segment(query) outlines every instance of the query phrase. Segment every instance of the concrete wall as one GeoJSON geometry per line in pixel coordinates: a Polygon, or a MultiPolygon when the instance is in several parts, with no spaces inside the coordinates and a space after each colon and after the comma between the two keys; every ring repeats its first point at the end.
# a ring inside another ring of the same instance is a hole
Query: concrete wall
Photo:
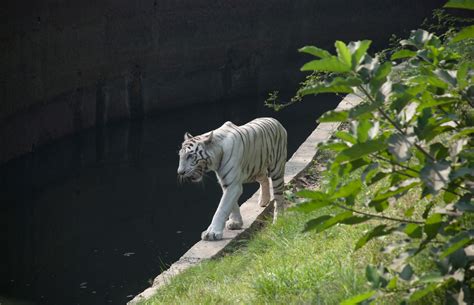
{"type": "Polygon", "coordinates": [[[31,150],[38,145],[82,129],[123,118],[135,118],[160,109],[263,94],[272,90],[293,90],[303,76],[297,69],[306,58],[295,51],[307,43],[330,48],[335,39],[350,40],[371,38],[379,48],[386,42],[392,33],[399,33],[417,27],[433,8],[440,7],[444,1],[438,0],[358,0],[155,0],[51,0],[33,1],[2,0],[0,6],[0,163],[31,150]]]}

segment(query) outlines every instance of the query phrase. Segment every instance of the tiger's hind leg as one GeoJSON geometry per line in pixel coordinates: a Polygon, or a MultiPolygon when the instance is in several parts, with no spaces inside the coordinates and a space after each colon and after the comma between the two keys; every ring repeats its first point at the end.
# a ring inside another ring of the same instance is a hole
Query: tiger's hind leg
{"type": "Polygon", "coordinates": [[[274,201],[274,214],[273,223],[275,223],[278,217],[283,211],[285,206],[285,202],[283,194],[284,188],[284,177],[285,163],[283,162],[279,167],[274,169],[271,173],[272,185],[273,189],[274,201]]]}
{"type": "Polygon", "coordinates": [[[258,177],[257,176],[256,181],[260,183],[259,197],[258,202],[259,206],[264,207],[268,205],[270,201],[271,197],[270,191],[270,187],[269,178],[265,175],[263,175],[258,177]]]}
{"type": "Polygon", "coordinates": [[[240,208],[237,202],[235,202],[233,206],[232,210],[229,216],[229,218],[226,222],[226,228],[230,230],[237,230],[242,228],[243,224],[243,222],[242,217],[240,212],[240,208]]]}

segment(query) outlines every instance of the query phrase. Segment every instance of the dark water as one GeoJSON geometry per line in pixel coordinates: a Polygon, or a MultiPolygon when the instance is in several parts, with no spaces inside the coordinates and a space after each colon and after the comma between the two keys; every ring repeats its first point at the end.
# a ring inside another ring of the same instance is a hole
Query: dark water
{"type": "MultiPolygon", "coordinates": [[[[221,194],[213,173],[204,185],[178,185],[176,178],[177,155],[185,130],[197,135],[216,128],[229,119],[238,125],[260,116],[273,116],[280,120],[289,132],[289,157],[316,126],[315,120],[323,111],[334,108],[340,98],[323,96],[293,106],[277,113],[264,107],[262,99],[234,102],[225,102],[170,111],[141,121],[123,122],[100,129],[89,130],[41,148],[35,152],[0,167],[0,263],[0,304],[46,304],[51,305],[74,304],[122,304],[147,287],[149,283],[162,269],[177,259],[192,245],[199,240],[200,234],[209,224],[221,194]]],[[[257,190],[257,185],[248,185],[240,202],[257,190]]]]}

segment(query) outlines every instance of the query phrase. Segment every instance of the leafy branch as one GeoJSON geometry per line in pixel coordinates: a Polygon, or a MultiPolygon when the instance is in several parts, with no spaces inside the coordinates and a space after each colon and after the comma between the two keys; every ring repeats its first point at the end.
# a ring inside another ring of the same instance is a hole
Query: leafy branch
{"type": "Polygon", "coordinates": [[[333,205],[342,209],[349,211],[372,218],[376,218],[386,220],[394,221],[403,223],[424,224],[424,222],[415,220],[406,219],[391,217],[377,214],[373,214],[357,210],[354,209],[337,203],[333,203],[333,205]]]}
{"type": "MultiPolygon", "coordinates": [[[[412,31],[408,38],[399,41],[400,46],[393,51],[388,62],[372,56],[367,53],[372,43],[368,40],[347,43],[335,41],[336,54],[311,45],[298,50],[313,57],[300,69],[311,73],[299,88],[295,99],[281,106],[286,107],[308,95],[324,93],[355,94],[364,101],[350,110],[328,111],[319,118],[319,122],[349,122],[354,127],[349,131],[338,131],[335,135],[338,139],[326,144],[327,149],[333,150],[334,157],[328,169],[331,179],[324,191],[304,190],[295,195],[307,199],[293,210],[308,212],[327,206],[335,206],[345,211],[335,215],[324,215],[306,222],[305,231],[321,232],[339,224],[354,225],[373,219],[394,221],[404,225],[397,228],[381,224],[375,226],[355,244],[355,248],[359,249],[372,239],[398,232],[410,237],[401,258],[396,258],[391,265],[377,270],[368,267],[368,278],[374,290],[346,300],[344,304],[356,304],[397,290],[397,280],[401,278],[410,290],[401,289],[408,301],[416,301],[438,289],[447,289],[447,297],[466,303],[473,303],[464,292],[472,283],[469,270],[472,260],[466,251],[474,242],[474,232],[462,222],[473,224],[470,214],[474,212],[473,193],[474,150],[472,146],[474,95],[474,63],[467,47],[474,44],[474,26],[468,25],[459,29],[449,28],[449,34],[438,36],[423,30],[412,31]],[[428,248],[434,265],[441,266],[435,281],[426,274],[415,275],[406,259],[428,248]],[[406,218],[385,216],[384,210],[396,208],[391,202],[415,189],[421,190],[421,195],[428,203],[422,206],[411,201],[406,218]],[[370,197],[368,205],[377,213],[362,211],[356,207],[361,195],[370,197]],[[409,219],[416,209],[422,215],[422,219],[409,219]],[[362,193],[369,186],[375,190],[369,194],[362,193]],[[374,183],[384,178],[388,178],[376,188],[374,183]],[[354,171],[360,171],[360,177],[352,178],[354,171]],[[392,65],[394,61],[399,62],[395,70],[392,65]],[[387,165],[393,166],[391,170],[386,170],[387,165]]],[[[450,0],[445,6],[474,10],[474,0],[450,0]]]]}

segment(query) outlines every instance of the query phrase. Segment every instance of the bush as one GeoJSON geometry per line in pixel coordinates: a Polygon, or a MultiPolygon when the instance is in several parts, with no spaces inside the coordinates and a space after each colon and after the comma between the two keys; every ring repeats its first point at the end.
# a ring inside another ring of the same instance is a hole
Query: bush
{"type": "MultiPolygon", "coordinates": [[[[324,191],[305,190],[295,194],[305,200],[293,209],[307,211],[333,205],[345,210],[335,215],[324,215],[307,222],[305,230],[323,231],[337,224],[354,225],[377,219],[384,220],[356,242],[355,248],[359,249],[372,239],[383,236],[391,236],[392,244],[384,248],[385,253],[395,250],[392,261],[384,265],[366,267],[366,274],[372,290],[348,300],[344,304],[364,303],[394,292],[403,293],[407,302],[415,302],[436,291],[445,292],[447,303],[472,304],[474,245],[473,216],[474,162],[473,136],[474,106],[474,62],[472,62],[474,26],[471,25],[439,37],[424,30],[413,31],[408,39],[400,40],[401,47],[392,53],[389,61],[383,61],[377,56],[371,57],[367,52],[371,44],[368,40],[346,43],[339,41],[335,43],[336,55],[314,46],[303,47],[299,51],[315,57],[300,69],[312,73],[300,87],[292,103],[307,95],[325,93],[356,94],[364,101],[353,109],[342,111],[329,111],[319,118],[319,122],[349,122],[352,130],[335,132],[336,139],[324,144],[324,148],[337,153],[329,166],[331,183],[324,191]],[[419,274],[410,264],[410,257],[427,251],[433,266],[432,271],[419,274]],[[396,199],[415,192],[426,202],[421,208],[414,202],[401,213],[396,199]],[[364,186],[372,188],[381,185],[364,206],[354,205],[364,186]],[[348,181],[347,176],[357,168],[363,174],[348,181]]],[[[474,0],[451,0],[445,6],[474,10],[474,0]]],[[[276,102],[273,95],[270,102],[276,102]]],[[[278,108],[286,105],[273,105],[278,108]]]]}

